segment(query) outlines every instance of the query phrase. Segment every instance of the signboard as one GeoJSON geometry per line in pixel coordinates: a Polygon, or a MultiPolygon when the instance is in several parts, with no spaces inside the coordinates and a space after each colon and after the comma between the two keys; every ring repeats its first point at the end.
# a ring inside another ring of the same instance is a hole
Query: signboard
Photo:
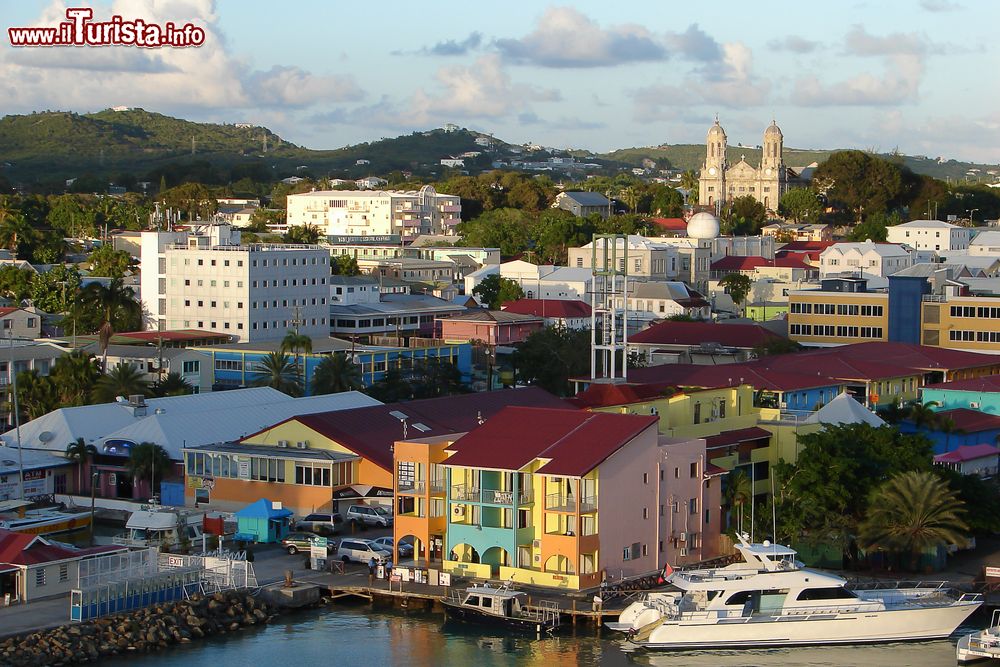
{"type": "Polygon", "coordinates": [[[378,235],[368,236],[346,235],[327,235],[328,242],[333,245],[393,245],[397,246],[401,244],[401,239],[399,235],[378,235]]]}
{"type": "Polygon", "coordinates": [[[238,475],[239,479],[244,480],[249,480],[250,476],[250,468],[251,468],[249,460],[238,460],[238,475]]]}
{"type": "Polygon", "coordinates": [[[987,566],[985,569],[985,576],[987,579],[994,578],[1000,578],[1000,567],[991,567],[987,566]]]}
{"type": "Polygon", "coordinates": [[[451,574],[446,572],[441,572],[439,575],[439,584],[446,587],[451,585],[451,574]]]}
{"type": "Polygon", "coordinates": [[[167,562],[170,567],[185,567],[185,558],[182,556],[168,556],[167,562]]]}

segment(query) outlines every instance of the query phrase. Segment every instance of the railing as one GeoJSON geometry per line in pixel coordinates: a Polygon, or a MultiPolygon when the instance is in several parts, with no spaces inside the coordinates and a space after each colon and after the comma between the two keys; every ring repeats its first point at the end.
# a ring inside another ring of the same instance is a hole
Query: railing
{"type": "Polygon", "coordinates": [[[432,479],[430,483],[430,489],[432,493],[438,492],[436,493],[444,492],[445,488],[446,481],[443,479],[432,479]]]}
{"type": "Polygon", "coordinates": [[[597,510],[597,496],[589,496],[581,499],[580,506],[580,512],[592,512],[597,510]]]}
{"type": "Polygon", "coordinates": [[[452,487],[452,500],[480,502],[481,497],[479,488],[465,485],[457,485],[452,487]]]}
{"type": "Polygon", "coordinates": [[[405,483],[400,483],[397,490],[401,493],[424,493],[426,486],[426,482],[423,480],[416,480],[416,481],[405,483]]]}
{"type": "Polygon", "coordinates": [[[939,295],[930,294],[926,295],[922,295],[922,301],[927,302],[941,302],[939,303],[947,302],[948,298],[944,295],[939,295]]]}
{"type": "Polygon", "coordinates": [[[553,494],[547,494],[545,498],[545,510],[565,511],[570,512],[575,511],[577,507],[575,497],[571,495],[569,496],[558,493],[553,494]]]}

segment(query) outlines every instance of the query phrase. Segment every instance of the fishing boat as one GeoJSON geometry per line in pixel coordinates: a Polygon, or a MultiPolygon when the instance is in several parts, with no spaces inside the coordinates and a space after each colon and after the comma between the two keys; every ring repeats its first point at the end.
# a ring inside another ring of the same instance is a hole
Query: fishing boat
{"type": "Polygon", "coordinates": [[[666,650],[775,647],[893,642],[946,638],[982,604],[982,595],[953,592],[942,584],[868,589],[849,587],[842,577],[804,567],[791,548],[767,542],[751,543],[746,535],[740,535],[736,547],[744,560],[718,569],[697,569],[671,572],[665,579],[671,590],[658,591],[629,606],[610,627],[627,633],[627,642],[636,647],[666,650]]]}
{"type": "Polygon", "coordinates": [[[556,603],[549,601],[541,601],[534,605],[527,605],[527,595],[520,591],[511,590],[509,582],[499,587],[475,586],[452,593],[452,597],[443,601],[446,613],[452,618],[468,622],[488,625],[532,633],[539,635],[552,632],[559,627],[560,612],[556,603]]]}
{"type": "Polygon", "coordinates": [[[956,660],[959,665],[969,664],[975,662],[1000,659],[1000,610],[994,610],[990,626],[983,630],[965,635],[959,638],[956,648],[956,660]]]}
{"type": "Polygon", "coordinates": [[[65,512],[55,508],[27,509],[32,503],[25,501],[13,500],[0,503],[0,528],[16,532],[39,535],[51,535],[79,530],[88,527],[91,522],[91,516],[89,512],[65,512]]]}

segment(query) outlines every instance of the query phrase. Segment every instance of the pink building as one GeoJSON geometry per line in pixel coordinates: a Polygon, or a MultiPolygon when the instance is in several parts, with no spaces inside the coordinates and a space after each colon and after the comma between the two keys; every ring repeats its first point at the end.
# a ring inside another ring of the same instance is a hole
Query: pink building
{"type": "Polygon", "coordinates": [[[544,320],[541,316],[526,315],[504,311],[478,310],[435,319],[435,337],[450,342],[465,342],[477,340],[491,346],[517,344],[523,342],[532,333],[545,327],[544,320]]]}

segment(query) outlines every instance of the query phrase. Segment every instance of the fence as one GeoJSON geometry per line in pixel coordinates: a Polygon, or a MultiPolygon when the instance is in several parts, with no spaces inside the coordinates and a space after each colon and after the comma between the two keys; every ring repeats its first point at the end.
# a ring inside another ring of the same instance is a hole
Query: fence
{"type": "Polygon", "coordinates": [[[154,548],[145,549],[107,555],[81,560],[77,588],[86,589],[109,582],[136,579],[153,575],[159,571],[157,557],[159,552],[154,548]]]}
{"type": "Polygon", "coordinates": [[[138,578],[102,583],[84,588],[75,589],[71,592],[70,609],[70,620],[79,622],[119,612],[143,608],[148,606],[182,599],[199,589],[202,581],[202,570],[196,567],[177,568],[138,578]]]}

